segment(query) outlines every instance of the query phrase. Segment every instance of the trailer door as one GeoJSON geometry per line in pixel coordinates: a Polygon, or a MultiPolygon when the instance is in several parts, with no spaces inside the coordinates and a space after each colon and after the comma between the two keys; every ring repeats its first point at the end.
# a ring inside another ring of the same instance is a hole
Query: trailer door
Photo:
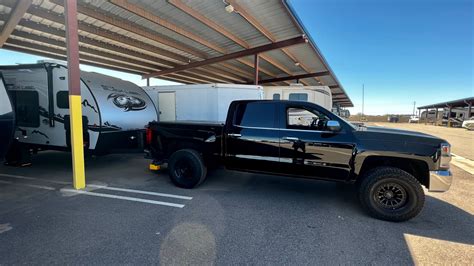
{"type": "Polygon", "coordinates": [[[158,96],[158,101],[159,117],[160,121],[175,121],[176,119],[176,96],[175,92],[160,92],[158,96]]]}

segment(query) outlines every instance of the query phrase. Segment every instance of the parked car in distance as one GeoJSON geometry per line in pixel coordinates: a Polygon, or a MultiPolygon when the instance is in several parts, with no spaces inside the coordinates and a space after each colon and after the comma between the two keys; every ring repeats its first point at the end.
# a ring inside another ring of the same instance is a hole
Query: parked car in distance
{"type": "Polygon", "coordinates": [[[417,116],[410,116],[409,121],[407,122],[412,123],[419,123],[419,117],[417,116]]]}
{"type": "Polygon", "coordinates": [[[194,188],[206,179],[207,170],[216,164],[222,164],[232,170],[264,173],[351,183],[357,186],[359,199],[365,210],[371,215],[377,218],[392,221],[404,221],[415,217],[422,209],[425,198],[422,185],[433,191],[441,192],[449,190],[452,180],[450,169],[450,145],[442,139],[421,133],[377,127],[353,126],[331,112],[313,103],[297,101],[260,101],[247,100],[231,102],[225,124],[194,122],[150,122],[146,135],[146,157],[154,159],[149,169],[157,169],[167,162],[171,180],[175,185],[185,188],[194,188]]]}
{"type": "Polygon", "coordinates": [[[468,130],[474,130],[474,117],[469,118],[468,120],[464,120],[462,124],[462,127],[467,129],[468,130]]]}

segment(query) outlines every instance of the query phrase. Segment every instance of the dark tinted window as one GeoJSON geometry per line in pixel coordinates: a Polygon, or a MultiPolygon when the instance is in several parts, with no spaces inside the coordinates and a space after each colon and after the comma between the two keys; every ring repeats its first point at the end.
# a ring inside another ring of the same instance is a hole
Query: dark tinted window
{"type": "Polygon", "coordinates": [[[254,102],[255,103],[242,104],[238,106],[235,118],[235,125],[245,126],[252,127],[264,127],[271,128],[275,127],[274,123],[275,119],[275,104],[270,103],[254,102]]]}
{"type": "Polygon", "coordinates": [[[69,95],[68,91],[59,91],[58,93],[57,91],[56,99],[57,103],[57,107],[63,109],[68,109],[69,107],[69,95]]]}
{"type": "Polygon", "coordinates": [[[10,91],[14,107],[15,107],[15,112],[17,124],[18,126],[31,127],[39,127],[40,118],[39,111],[39,97],[37,91],[10,91]]]}
{"type": "Polygon", "coordinates": [[[289,96],[289,100],[294,101],[308,101],[308,94],[306,93],[290,93],[289,96]]]}
{"type": "Polygon", "coordinates": [[[279,93],[275,93],[274,95],[273,93],[273,100],[280,100],[280,94],[279,93]]]}

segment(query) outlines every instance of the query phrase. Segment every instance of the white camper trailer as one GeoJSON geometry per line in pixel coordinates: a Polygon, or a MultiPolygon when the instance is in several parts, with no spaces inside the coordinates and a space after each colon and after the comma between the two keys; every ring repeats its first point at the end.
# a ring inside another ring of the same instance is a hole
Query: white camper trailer
{"type": "MultiPolygon", "coordinates": [[[[11,98],[16,117],[15,139],[25,147],[38,150],[48,149],[69,150],[70,146],[70,135],[68,89],[68,76],[66,66],[60,64],[43,62],[35,64],[6,66],[0,66],[0,72],[4,78],[7,90],[11,98]]],[[[130,82],[100,74],[81,71],[81,85],[84,141],[86,152],[105,153],[115,150],[129,149],[139,147],[145,127],[150,121],[157,120],[157,113],[154,105],[146,93],[138,86],[130,82]]]]}
{"type": "Polygon", "coordinates": [[[231,102],[235,100],[256,99],[263,99],[263,91],[261,86],[253,85],[219,84],[199,84],[195,85],[152,86],[147,87],[143,87],[155,104],[159,110],[159,117],[160,121],[181,121],[186,120],[209,121],[222,122],[226,120],[228,108],[231,102]]]}
{"type": "Polygon", "coordinates": [[[2,162],[7,151],[13,138],[14,127],[15,121],[14,111],[12,105],[10,97],[8,96],[1,72],[0,74],[0,162],[2,162]]]}
{"type": "Polygon", "coordinates": [[[332,110],[332,96],[330,88],[327,86],[304,86],[301,84],[292,84],[289,86],[267,86],[263,87],[264,91],[265,99],[276,100],[287,100],[306,101],[314,103],[319,105],[330,111],[332,110]]]}

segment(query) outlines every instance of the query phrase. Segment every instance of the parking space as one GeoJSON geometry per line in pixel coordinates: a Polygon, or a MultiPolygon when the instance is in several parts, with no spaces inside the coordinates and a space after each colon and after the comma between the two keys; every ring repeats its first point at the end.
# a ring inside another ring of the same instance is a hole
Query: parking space
{"type": "Polygon", "coordinates": [[[472,175],[454,166],[455,181],[450,191],[442,194],[428,193],[424,209],[418,217],[405,223],[388,223],[368,217],[359,206],[352,186],[317,181],[262,175],[237,173],[221,170],[212,171],[207,180],[198,189],[186,190],[174,187],[165,173],[156,174],[147,170],[147,161],[140,155],[113,155],[87,158],[88,193],[79,194],[69,190],[71,173],[68,153],[46,152],[34,157],[33,166],[25,168],[0,167],[0,264],[38,263],[87,263],[106,264],[118,263],[211,264],[253,264],[264,261],[269,264],[354,263],[408,263],[429,261],[469,263],[474,259],[474,217],[474,204],[472,175]],[[176,205],[157,204],[163,202],[176,205]]]}

